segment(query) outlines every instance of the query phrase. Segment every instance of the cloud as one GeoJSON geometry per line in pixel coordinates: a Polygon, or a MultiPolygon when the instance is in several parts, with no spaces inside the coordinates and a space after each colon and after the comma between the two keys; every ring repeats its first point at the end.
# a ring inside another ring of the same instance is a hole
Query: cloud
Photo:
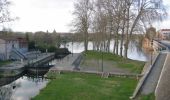
{"type": "Polygon", "coordinates": [[[12,15],[17,16],[20,18],[19,20],[13,23],[12,28],[15,31],[40,31],[40,30],[44,31],[49,30],[51,31],[55,29],[57,30],[55,31],[66,32],[70,30],[69,27],[67,27],[70,22],[71,22],[72,18],[73,4],[73,0],[11,0],[12,2],[11,10],[12,14],[12,15]]]}
{"type": "MultiPolygon", "coordinates": [[[[76,1],[74,0],[11,0],[12,2],[11,11],[13,16],[16,16],[20,18],[20,19],[11,24],[5,25],[10,27],[15,31],[34,31],[32,32],[39,31],[47,31],[45,30],[53,31],[54,29],[59,32],[67,32],[71,29],[68,26],[71,22],[73,18],[72,14],[73,8],[74,10],[73,3],[76,1]]],[[[170,28],[170,18],[169,16],[166,20],[161,23],[159,23],[158,28],[170,28]]],[[[168,0],[163,0],[165,6],[167,10],[167,13],[170,14],[170,8],[169,10],[170,5],[170,1],[168,0]]]]}

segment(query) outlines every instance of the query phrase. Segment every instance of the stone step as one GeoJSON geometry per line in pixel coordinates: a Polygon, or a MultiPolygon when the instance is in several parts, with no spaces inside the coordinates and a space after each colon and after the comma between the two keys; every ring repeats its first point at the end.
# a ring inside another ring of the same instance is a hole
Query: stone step
{"type": "Polygon", "coordinates": [[[108,78],[109,77],[109,73],[107,72],[103,72],[101,77],[104,78],[108,78]]]}

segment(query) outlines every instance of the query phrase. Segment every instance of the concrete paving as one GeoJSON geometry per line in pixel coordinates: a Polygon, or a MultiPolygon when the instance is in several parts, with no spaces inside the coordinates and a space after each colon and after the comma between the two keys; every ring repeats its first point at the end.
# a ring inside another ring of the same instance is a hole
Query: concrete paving
{"type": "Polygon", "coordinates": [[[161,53],[153,66],[152,70],[151,71],[148,75],[148,76],[145,81],[143,85],[141,90],[141,94],[146,95],[151,94],[149,93],[154,93],[156,87],[161,73],[163,67],[166,57],[167,54],[165,53],[161,53]]]}
{"type": "Polygon", "coordinates": [[[65,57],[63,59],[59,59],[52,61],[54,62],[51,62],[55,64],[56,65],[49,70],[73,70],[75,66],[73,65],[72,65],[75,60],[79,57],[80,53],[73,53],[75,54],[70,54],[65,57]]]}
{"type": "Polygon", "coordinates": [[[155,92],[156,96],[156,100],[170,100],[170,54],[168,54],[165,64],[165,65],[160,76],[160,77],[157,88],[155,92]]]}

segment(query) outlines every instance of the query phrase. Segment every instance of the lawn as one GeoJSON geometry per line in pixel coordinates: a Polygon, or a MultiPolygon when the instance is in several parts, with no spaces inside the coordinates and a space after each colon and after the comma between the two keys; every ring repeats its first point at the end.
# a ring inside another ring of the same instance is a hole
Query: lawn
{"type": "Polygon", "coordinates": [[[49,73],[50,78],[51,76],[51,75],[57,79],[55,79],[51,80],[43,90],[41,90],[40,94],[33,98],[32,100],[129,100],[129,98],[132,94],[134,90],[137,83],[137,80],[133,79],[133,78],[113,77],[105,78],[101,78],[101,76],[93,74],[74,73],[68,72],[67,73],[63,73],[59,75],[57,74],[53,74],[49,73]]]}
{"type": "Polygon", "coordinates": [[[155,100],[155,98],[154,93],[152,93],[148,95],[143,95],[138,98],[141,100],[155,100]]]}
{"type": "MultiPolygon", "coordinates": [[[[86,64],[84,63],[86,59],[87,60],[93,60],[93,59],[97,60],[101,60],[102,58],[102,53],[103,55],[103,60],[106,61],[112,61],[114,65],[120,68],[126,69],[130,71],[132,73],[141,73],[142,70],[144,66],[145,62],[128,59],[125,59],[117,55],[115,55],[111,53],[105,53],[105,52],[103,53],[95,51],[88,51],[83,53],[85,59],[84,60],[82,63],[83,64],[86,64]]],[[[103,66],[106,67],[108,66],[103,66]]]]}

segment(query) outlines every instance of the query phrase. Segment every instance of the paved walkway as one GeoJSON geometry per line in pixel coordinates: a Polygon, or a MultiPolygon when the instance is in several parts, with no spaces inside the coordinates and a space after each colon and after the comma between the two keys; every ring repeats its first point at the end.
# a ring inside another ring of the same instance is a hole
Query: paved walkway
{"type": "Polygon", "coordinates": [[[55,66],[50,69],[51,70],[73,70],[75,66],[73,65],[72,65],[75,60],[79,57],[80,53],[76,53],[72,55],[73,54],[70,54],[68,55],[62,59],[58,59],[53,61],[54,64],[55,62],[55,66]]]}
{"type": "Polygon", "coordinates": [[[159,81],[160,74],[162,70],[164,64],[165,58],[166,60],[166,55],[168,54],[164,53],[161,53],[156,61],[156,63],[154,64],[152,69],[145,81],[143,85],[141,90],[141,94],[147,95],[154,92],[157,85],[158,79],[159,81]]]}
{"type": "MultiPolygon", "coordinates": [[[[89,60],[86,59],[80,67],[80,70],[83,71],[93,71],[102,72],[102,61],[100,60],[91,59],[89,60]]],[[[129,70],[118,67],[117,63],[116,63],[112,61],[104,61],[103,64],[103,72],[108,72],[119,73],[130,74],[131,72],[129,70]]]]}
{"type": "Polygon", "coordinates": [[[159,80],[158,86],[155,93],[156,93],[156,100],[170,100],[170,54],[168,54],[165,64],[164,69],[163,67],[162,73],[159,80]]]}

